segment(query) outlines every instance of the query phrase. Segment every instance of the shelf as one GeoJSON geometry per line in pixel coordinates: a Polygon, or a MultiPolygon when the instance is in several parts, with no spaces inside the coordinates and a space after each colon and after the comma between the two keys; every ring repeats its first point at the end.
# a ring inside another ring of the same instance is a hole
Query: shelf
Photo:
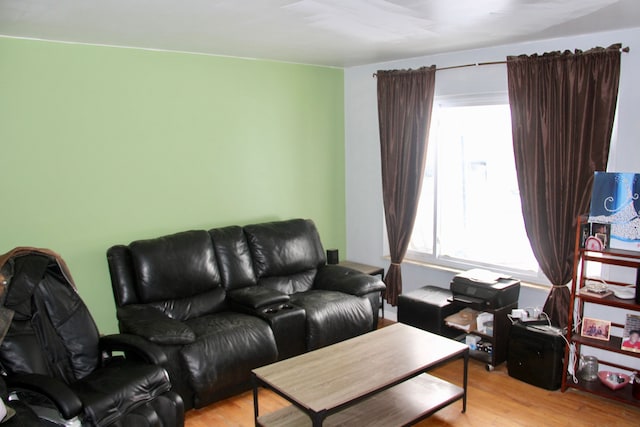
{"type": "MultiPolygon", "coordinates": [[[[456,338],[458,341],[465,342],[464,336],[469,334],[479,336],[483,342],[491,343],[493,352],[489,353],[484,351],[474,350],[470,350],[470,357],[494,367],[506,361],[507,357],[508,338],[511,322],[507,316],[513,309],[517,308],[517,301],[502,307],[492,308],[483,307],[476,310],[488,313],[493,314],[493,334],[489,335],[476,330],[464,331],[460,330],[462,335],[456,338]]],[[[473,304],[463,302],[458,300],[452,302],[461,307],[469,307],[473,308],[473,304]]]]}
{"type": "Polygon", "coordinates": [[[473,330],[466,333],[465,335],[475,335],[479,337],[484,341],[494,342],[494,336],[492,335],[488,335],[477,330],[473,330]]]}
{"type": "MultiPolygon", "coordinates": [[[[322,425],[327,426],[361,425],[386,427],[408,425],[423,418],[464,397],[464,389],[427,374],[423,374],[372,396],[326,418],[322,425]]],[[[310,418],[295,406],[290,406],[257,418],[258,424],[262,426],[299,427],[312,425],[310,418]]]]}
{"type": "MultiPolygon", "coordinates": [[[[474,359],[489,364],[493,364],[493,354],[485,351],[472,349],[470,347],[469,352],[469,356],[474,359]]],[[[476,331],[472,331],[459,336],[454,338],[456,340],[462,343],[465,343],[467,335],[476,335],[481,337],[484,342],[490,342],[494,346],[494,341],[490,339],[491,337],[480,333],[476,331]]]]}
{"type": "Polygon", "coordinates": [[[577,383],[574,383],[572,379],[568,378],[567,381],[567,386],[573,388],[595,394],[599,396],[634,405],[640,407],[640,400],[633,397],[632,394],[632,385],[628,384],[624,387],[618,390],[613,390],[607,387],[598,379],[591,381],[585,381],[579,378],[577,383]]]}
{"type": "MultiPolygon", "coordinates": [[[[640,252],[611,248],[600,251],[591,250],[580,248],[581,232],[586,221],[586,216],[579,216],[576,232],[576,248],[573,261],[573,270],[570,301],[568,313],[572,314],[576,312],[583,319],[585,304],[600,305],[629,312],[640,312],[640,304],[636,303],[635,299],[622,299],[612,295],[601,297],[581,293],[587,280],[595,280],[587,275],[588,262],[634,269],[636,278],[635,282],[640,282],[640,252]]],[[[574,388],[610,399],[640,407],[640,399],[633,398],[631,391],[632,387],[628,385],[619,390],[612,390],[598,380],[592,381],[579,380],[575,383],[572,377],[566,373],[569,362],[569,352],[565,351],[564,368],[562,382],[562,390],[569,388],[574,388]]],[[[575,358],[581,357],[581,346],[591,347],[615,354],[628,356],[636,360],[640,358],[640,353],[625,350],[621,348],[623,337],[612,335],[608,341],[589,338],[574,332],[566,337],[575,344],[576,351],[575,358]]],[[[609,361],[600,360],[602,364],[626,371],[637,371],[637,362],[632,364],[636,366],[627,366],[609,361]]],[[[628,281],[624,283],[611,281],[610,285],[627,286],[640,284],[628,281]]],[[[569,314],[568,327],[569,332],[573,327],[573,316],[569,314]]],[[[620,328],[625,326],[611,321],[611,326],[620,328]]]]}
{"type": "Polygon", "coordinates": [[[636,304],[633,299],[624,299],[618,298],[613,295],[611,295],[601,298],[585,294],[576,294],[576,296],[586,302],[608,306],[626,309],[636,311],[640,311],[640,304],[636,304]]]}
{"type": "Polygon", "coordinates": [[[481,332],[477,330],[472,330],[468,331],[460,330],[460,334],[457,335],[453,337],[450,337],[458,341],[465,343],[465,337],[468,335],[474,335],[479,337],[484,341],[493,342],[495,338],[494,337],[493,335],[488,335],[481,332]]]}
{"type": "Polygon", "coordinates": [[[492,361],[492,354],[487,352],[476,350],[471,350],[471,348],[469,353],[470,357],[481,362],[489,364],[493,364],[492,361]]]}
{"type": "Polygon", "coordinates": [[[578,334],[574,334],[571,338],[571,341],[584,345],[591,347],[613,352],[626,355],[633,357],[640,358],[640,353],[635,352],[621,349],[622,338],[617,336],[611,336],[609,341],[594,339],[582,336],[578,334]]]}
{"type": "Polygon", "coordinates": [[[611,248],[600,251],[591,250],[583,248],[579,248],[580,253],[585,254],[585,257],[591,260],[598,261],[606,257],[615,257],[633,259],[640,260],[640,252],[620,249],[611,248]],[[592,256],[592,254],[598,254],[601,256],[592,256]]]}

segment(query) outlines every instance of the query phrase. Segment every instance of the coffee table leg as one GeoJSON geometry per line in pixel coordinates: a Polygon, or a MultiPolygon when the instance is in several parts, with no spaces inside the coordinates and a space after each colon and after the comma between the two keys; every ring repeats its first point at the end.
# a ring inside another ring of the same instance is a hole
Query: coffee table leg
{"type": "Polygon", "coordinates": [[[462,413],[466,413],[467,395],[468,370],[469,353],[468,349],[464,354],[464,363],[463,384],[463,406],[462,413]]]}
{"type": "Polygon", "coordinates": [[[255,374],[252,373],[253,394],[254,414],[254,423],[256,427],[259,425],[257,420],[258,420],[259,413],[258,404],[258,382],[255,374]]]}
{"type": "Polygon", "coordinates": [[[312,420],[312,426],[315,427],[321,427],[323,424],[324,419],[327,415],[327,412],[328,411],[324,410],[319,412],[311,414],[310,415],[310,416],[312,420]]]}

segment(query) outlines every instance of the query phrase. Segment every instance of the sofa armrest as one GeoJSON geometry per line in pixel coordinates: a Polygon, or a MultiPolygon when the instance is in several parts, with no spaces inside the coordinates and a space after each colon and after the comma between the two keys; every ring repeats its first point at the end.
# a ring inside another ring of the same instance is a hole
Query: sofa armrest
{"type": "Polygon", "coordinates": [[[153,307],[142,305],[129,305],[117,308],[117,315],[120,325],[120,329],[124,332],[143,337],[152,342],[158,344],[182,345],[194,342],[196,337],[191,328],[181,321],[171,318],[167,316],[159,310],[153,307]]]}
{"type": "Polygon", "coordinates": [[[83,407],[82,403],[75,393],[63,382],[52,377],[38,374],[19,374],[9,376],[4,379],[6,383],[9,391],[18,391],[22,390],[32,392],[44,396],[54,404],[64,419],[70,419],[77,416],[81,413],[83,407]]]}
{"type": "Polygon", "coordinates": [[[319,269],[314,284],[314,288],[326,290],[338,291],[357,296],[363,296],[370,293],[376,292],[380,292],[386,289],[385,284],[378,277],[365,274],[350,268],[338,265],[325,265],[319,269]]]}
{"type": "Polygon", "coordinates": [[[285,303],[289,301],[290,297],[286,294],[279,291],[261,286],[249,286],[228,292],[227,295],[230,301],[242,307],[254,310],[269,305],[285,303]]]}
{"type": "Polygon", "coordinates": [[[118,352],[123,352],[128,356],[132,354],[150,364],[163,365],[168,362],[167,356],[157,345],[139,336],[130,334],[113,334],[100,337],[100,350],[109,353],[118,352]]]}

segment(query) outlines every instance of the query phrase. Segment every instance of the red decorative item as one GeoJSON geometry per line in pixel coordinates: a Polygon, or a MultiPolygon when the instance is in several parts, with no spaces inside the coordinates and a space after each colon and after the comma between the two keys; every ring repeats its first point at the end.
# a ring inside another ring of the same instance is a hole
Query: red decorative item
{"type": "Polygon", "coordinates": [[[605,385],[613,390],[617,390],[627,385],[630,381],[630,377],[626,374],[607,371],[601,371],[597,373],[601,382],[605,385]]]}

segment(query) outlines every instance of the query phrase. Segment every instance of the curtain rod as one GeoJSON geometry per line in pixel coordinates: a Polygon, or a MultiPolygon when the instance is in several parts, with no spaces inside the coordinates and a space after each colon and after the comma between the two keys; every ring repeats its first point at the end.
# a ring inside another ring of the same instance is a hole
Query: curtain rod
{"type": "Polygon", "coordinates": [[[492,65],[501,64],[505,64],[508,62],[506,61],[494,61],[490,62],[472,63],[468,64],[451,66],[436,68],[436,71],[439,71],[453,69],[471,67],[479,66],[492,65]]]}
{"type": "MultiPolygon", "coordinates": [[[[493,61],[491,62],[487,62],[473,63],[461,65],[457,65],[438,68],[436,68],[436,71],[440,71],[454,69],[470,67],[482,66],[491,65],[506,64],[508,61],[493,61]]],[[[631,49],[628,47],[624,47],[620,49],[623,53],[628,53],[631,49]]],[[[372,74],[374,78],[378,75],[375,73],[372,74]]]]}

